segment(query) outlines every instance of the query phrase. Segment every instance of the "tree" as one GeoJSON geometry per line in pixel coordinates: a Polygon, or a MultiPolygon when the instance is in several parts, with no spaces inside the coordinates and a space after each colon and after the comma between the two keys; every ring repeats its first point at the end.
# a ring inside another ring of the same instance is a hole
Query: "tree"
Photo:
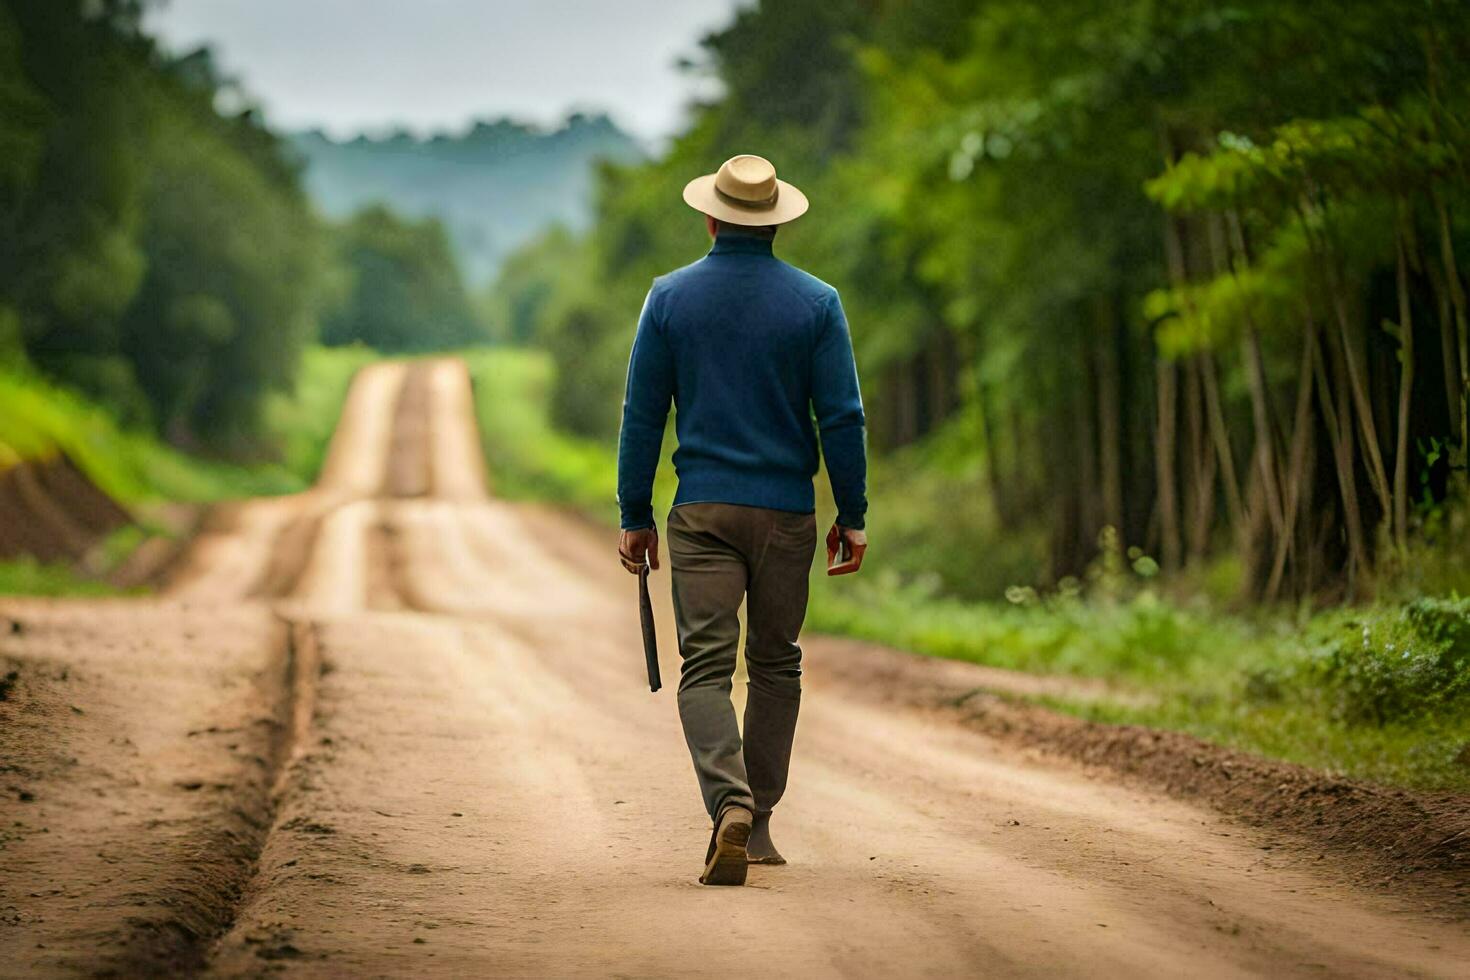
{"type": "Polygon", "coordinates": [[[413,221],[400,218],[383,206],[372,206],[358,213],[336,230],[337,252],[351,279],[345,302],[329,314],[323,323],[322,340],[331,346],[359,342],[386,352],[444,350],[485,339],[485,333],[470,305],[443,226],[435,219],[413,221]]]}
{"type": "Polygon", "coordinates": [[[154,424],[180,443],[207,442],[221,451],[252,450],[260,402],[269,391],[291,384],[300,350],[311,336],[320,294],[323,258],[317,226],[280,142],[250,111],[224,116],[214,108],[222,83],[207,51],[176,60],[161,54],[140,29],[141,4],[127,0],[3,0],[0,4],[0,264],[0,318],[18,324],[26,358],[36,367],[97,397],[129,424],[154,424]]]}

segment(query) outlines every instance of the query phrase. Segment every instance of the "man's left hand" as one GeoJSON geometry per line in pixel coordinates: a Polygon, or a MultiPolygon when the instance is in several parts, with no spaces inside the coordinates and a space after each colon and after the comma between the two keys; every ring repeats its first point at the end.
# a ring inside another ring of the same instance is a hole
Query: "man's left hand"
{"type": "Polygon", "coordinates": [[[656,570],[660,567],[658,551],[658,533],[656,527],[621,531],[619,541],[619,558],[624,568],[632,574],[638,574],[646,562],[651,569],[656,570]]]}
{"type": "Polygon", "coordinates": [[[827,573],[830,577],[855,573],[860,569],[867,546],[865,530],[842,527],[834,523],[827,536],[826,541],[828,567],[827,573]]]}

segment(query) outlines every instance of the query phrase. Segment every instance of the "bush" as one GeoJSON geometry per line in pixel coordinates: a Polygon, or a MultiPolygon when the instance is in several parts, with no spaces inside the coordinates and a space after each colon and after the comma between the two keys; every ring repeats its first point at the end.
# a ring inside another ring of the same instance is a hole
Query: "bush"
{"type": "Polygon", "coordinates": [[[326,316],[320,337],[329,347],[361,343],[385,353],[443,350],[480,341],[487,336],[471,305],[445,228],[437,218],[415,220],[400,216],[382,206],[371,206],[360,211],[336,229],[337,249],[349,280],[341,304],[326,316]]]}
{"type": "Polygon", "coordinates": [[[1449,717],[1470,707],[1470,599],[1455,597],[1447,599],[1423,598],[1408,603],[1397,612],[1363,620],[1359,635],[1334,642],[1314,665],[1334,715],[1347,723],[1379,725],[1432,717],[1449,717]]]}

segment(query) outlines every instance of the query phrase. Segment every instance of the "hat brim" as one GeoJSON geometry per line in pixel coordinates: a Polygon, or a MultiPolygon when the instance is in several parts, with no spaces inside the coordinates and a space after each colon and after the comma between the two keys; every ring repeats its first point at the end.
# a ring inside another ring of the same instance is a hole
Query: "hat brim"
{"type": "Polygon", "coordinates": [[[683,199],[691,207],[722,222],[734,225],[757,227],[783,224],[799,217],[808,210],[809,203],[803,192],[793,185],[778,179],[776,201],[768,207],[747,207],[730,204],[717,193],[715,186],[716,175],[711,174],[696,178],[687,184],[683,192],[683,199]]]}

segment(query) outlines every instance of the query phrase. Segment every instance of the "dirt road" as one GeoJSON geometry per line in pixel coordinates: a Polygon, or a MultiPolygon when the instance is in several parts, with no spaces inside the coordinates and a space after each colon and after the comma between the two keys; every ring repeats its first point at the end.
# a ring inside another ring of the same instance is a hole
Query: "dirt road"
{"type": "MultiPolygon", "coordinates": [[[[1470,938],[1461,922],[1347,884],[1315,854],[1279,848],[1226,819],[997,742],[934,714],[870,698],[871,672],[817,637],[806,644],[811,668],[791,785],[775,824],[789,867],[754,867],[746,889],[704,889],[695,882],[708,833],[669,691],[651,696],[643,684],[632,580],[614,562],[607,535],[551,511],[499,502],[488,494],[463,366],[449,361],[371,367],[356,381],[318,487],[298,497],[247,502],[217,513],[157,600],[0,602],[0,675],[11,671],[0,710],[0,975],[187,973],[226,976],[645,976],[766,974],[780,976],[1470,976],[1470,938]]],[[[661,609],[665,678],[678,677],[667,603],[661,609]]]]}

